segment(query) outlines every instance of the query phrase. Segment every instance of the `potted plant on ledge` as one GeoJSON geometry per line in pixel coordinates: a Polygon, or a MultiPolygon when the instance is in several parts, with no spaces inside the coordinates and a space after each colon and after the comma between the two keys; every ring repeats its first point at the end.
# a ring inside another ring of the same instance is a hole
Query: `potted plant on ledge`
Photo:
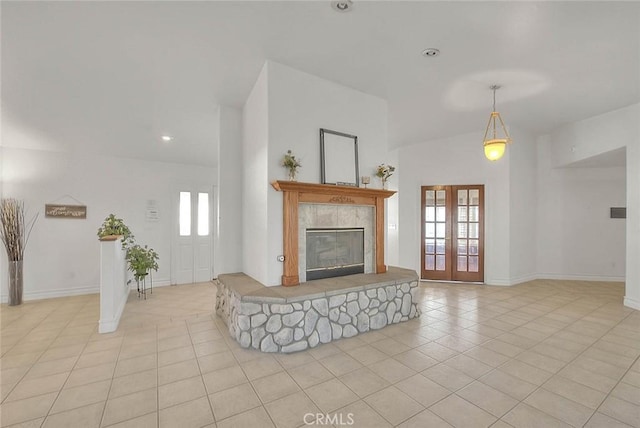
{"type": "Polygon", "coordinates": [[[134,236],[122,219],[116,218],[114,214],[110,214],[103,222],[101,226],[98,230],[97,235],[101,241],[111,241],[116,240],[120,237],[122,237],[122,243],[123,249],[133,243],[134,236]]]}

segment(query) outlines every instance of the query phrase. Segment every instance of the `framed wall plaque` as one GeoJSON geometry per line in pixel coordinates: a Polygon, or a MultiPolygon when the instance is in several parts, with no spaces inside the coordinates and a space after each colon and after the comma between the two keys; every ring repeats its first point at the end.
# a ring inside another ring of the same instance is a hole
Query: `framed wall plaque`
{"type": "Polygon", "coordinates": [[[67,205],[49,204],[45,204],[45,217],[50,218],[57,218],[80,219],[86,219],[87,209],[86,205],[67,205]]]}

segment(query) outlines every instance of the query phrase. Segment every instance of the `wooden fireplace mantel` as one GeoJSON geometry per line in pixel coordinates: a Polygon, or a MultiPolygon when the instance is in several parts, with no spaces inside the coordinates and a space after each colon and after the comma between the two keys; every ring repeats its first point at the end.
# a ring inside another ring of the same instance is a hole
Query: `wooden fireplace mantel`
{"type": "Polygon", "coordinates": [[[285,258],[283,269],[282,286],[292,286],[299,285],[298,258],[299,253],[298,242],[298,204],[303,203],[310,203],[340,205],[369,205],[374,207],[375,229],[375,259],[376,274],[385,273],[387,269],[384,260],[384,231],[385,217],[384,200],[394,195],[395,191],[347,186],[341,186],[290,181],[275,181],[270,184],[275,190],[283,192],[283,249],[285,258]]]}

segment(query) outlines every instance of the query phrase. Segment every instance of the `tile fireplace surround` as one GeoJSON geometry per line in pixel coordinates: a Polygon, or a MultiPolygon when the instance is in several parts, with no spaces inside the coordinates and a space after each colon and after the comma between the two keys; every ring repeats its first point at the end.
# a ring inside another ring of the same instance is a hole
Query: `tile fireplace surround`
{"type": "Polygon", "coordinates": [[[370,254],[365,259],[365,273],[374,272],[380,274],[386,272],[385,258],[384,254],[385,200],[397,192],[388,190],[287,181],[273,181],[272,187],[283,194],[283,272],[281,284],[285,286],[296,286],[304,281],[304,275],[301,279],[301,269],[304,264],[304,227],[365,227],[365,253],[370,254]],[[333,211],[335,218],[333,222],[325,223],[329,216],[321,214],[317,211],[333,211]]]}
{"type": "Polygon", "coordinates": [[[412,319],[420,315],[415,296],[418,284],[418,277],[415,271],[392,267],[382,274],[360,274],[319,280],[303,283],[297,287],[267,287],[242,273],[219,275],[218,280],[216,312],[225,322],[231,336],[244,348],[254,348],[266,352],[290,353],[314,347],[321,343],[326,343],[412,319]]]}

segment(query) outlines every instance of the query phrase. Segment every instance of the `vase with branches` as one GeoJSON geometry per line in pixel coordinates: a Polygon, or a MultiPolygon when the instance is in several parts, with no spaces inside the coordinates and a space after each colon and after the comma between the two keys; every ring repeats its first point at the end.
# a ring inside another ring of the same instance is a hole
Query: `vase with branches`
{"type": "Polygon", "coordinates": [[[23,266],[24,252],[34,225],[38,214],[34,215],[29,221],[25,220],[25,210],[23,201],[12,198],[3,198],[0,202],[0,238],[4,245],[8,259],[10,280],[9,283],[9,305],[13,306],[22,304],[23,284],[23,266]]]}

